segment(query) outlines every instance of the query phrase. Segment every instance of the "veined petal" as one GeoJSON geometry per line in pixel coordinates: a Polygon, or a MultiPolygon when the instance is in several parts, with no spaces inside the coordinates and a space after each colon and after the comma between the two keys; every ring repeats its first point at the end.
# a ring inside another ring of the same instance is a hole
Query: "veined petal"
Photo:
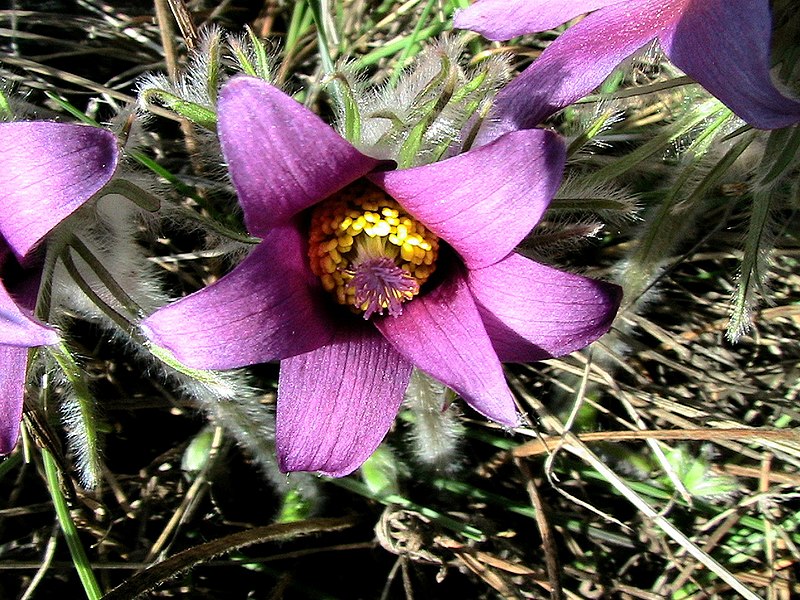
{"type": "Polygon", "coordinates": [[[378,446],[390,428],[399,409],[411,374],[412,365],[393,349],[374,328],[365,323],[341,331],[331,343],[311,352],[281,361],[277,405],[276,444],[281,471],[314,471],[336,477],[347,475],[361,465],[378,446]]]}
{"type": "Polygon", "coordinates": [[[227,369],[275,360],[310,351],[328,342],[336,326],[327,318],[319,282],[311,273],[305,255],[305,241],[295,226],[287,225],[272,230],[245,260],[230,273],[208,287],[157,311],[142,322],[143,329],[148,337],[159,346],[170,350],[178,360],[191,367],[201,369],[227,369]]]}
{"type": "Polygon", "coordinates": [[[454,28],[476,31],[488,39],[495,40],[506,40],[521,35],[549,30],[562,24],[578,16],[608,5],[619,3],[625,0],[500,0],[480,0],[465,9],[457,11],[454,20],[454,28]]]}
{"type": "Polygon", "coordinates": [[[498,261],[509,253],[539,221],[560,184],[565,161],[565,147],[561,138],[553,132],[541,130],[524,130],[510,133],[490,144],[440,162],[403,170],[373,173],[369,178],[382,187],[411,214],[456,249],[469,267],[480,267],[498,261]]]}
{"type": "Polygon", "coordinates": [[[0,455],[7,454],[13,449],[18,439],[23,403],[28,349],[0,344],[0,393],[0,455]]]}
{"type": "Polygon", "coordinates": [[[538,59],[499,93],[476,142],[482,145],[508,131],[533,127],[549,116],[588,94],[603,82],[621,62],[656,38],[680,16],[684,0],[629,0],[605,7],[592,13],[562,34],[544,50],[538,59]]]}
{"type": "Polygon", "coordinates": [[[118,161],[118,149],[116,137],[107,130],[82,125],[48,122],[0,122],[0,172],[4,173],[0,180],[0,232],[19,259],[23,259],[52,229],[76,210],[107,183],[113,175],[118,161]]]}
{"type": "Polygon", "coordinates": [[[800,121],[800,102],[784,97],[774,85],[770,76],[770,53],[771,21],[769,3],[765,0],[688,0],[680,19],[661,38],[662,47],[673,63],[703,86],[706,90],[723,102],[735,113],[754,127],[768,129],[785,127],[800,121]]]}
{"type": "Polygon", "coordinates": [[[456,274],[429,292],[406,303],[402,315],[375,319],[375,325],[396,349],[417,367],[457,392],[476,410],[488,418],[512,427],[519,423],[513,398],[508,386],[500,363],[489,339],[474,301],[461,274],[456,274]]]}
{"type": "Polygon", "coordinates": [[[531,362],[564,355],[584,347],[608,331],[620,304],[621,290],[618,286],[572,274],[541,264],[517,254],[512,254],[498,264],[468,272],[467,280],[497,354],[503,362],[531,362]]]}
{"type": "Polygon", "coordinates": [[[281,91],[262,80],[239,75],[223,86],[219,101],[219,135],[223,153],[243,210],[247,228],[252,235],[263,236],[274,225],[284,223],[299,212],[325,198],[372,170],[379,162],[362,154],[319,117],[281,91]]]}
{"type": "Polygon", "coordinates": [[[7,291],[2,283],[0,283],[0,345],[27,347],[56,344],[60,340],[57,332],[33,318],[27,310],[23,310],[7,291]]]}

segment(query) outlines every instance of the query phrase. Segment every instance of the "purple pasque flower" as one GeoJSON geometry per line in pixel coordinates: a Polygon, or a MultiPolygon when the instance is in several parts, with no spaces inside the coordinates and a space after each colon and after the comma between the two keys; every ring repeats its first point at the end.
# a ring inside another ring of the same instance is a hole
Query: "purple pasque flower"
{"type": "Polygon", "coordinates": [[[317,471],[337,477],[350,473],[369,457],[388,431],[401,404],[413,365],[455,390],[478,412],[509,427],[519,421],[500,361],[532,361],[572,352],[607,332],[620,300],[618,287],[562,272],[523,257],[512,250],[540,219],[560,182],[566,151],[558,135],[541,129],[512,132],[485,146],[434,164],[394,171],[358,150],[316,115],[265,81],[239,76],[222,87],[219,100],[219,137],[249,232],[263,239],[240,265],[212,285],[154,313],[142,324],[149,338],[193,368],[224,369],[281,359],[277,405],[277,453],[282,471],[317,471]]]}
{"type": "Polygon", "coordinates": [[[80,125],[48,122],[12,122],[0,124],[0,264],[0,455],[12,451],[17,440],[23,402],[28,352],[31,347],[58,343],[59,337],[55,331],[35,318],[33,314],[42,272],[37,249],[48,234],[90,198],[111,179],[117,164],[118,152],[116,138],[109,131],[80,125]]]}
{"type": "Polygon", "coordinates": [[[781,94],[770,78],[771,17],[768,0],[479,0],[475,4],[457,13],[454,23],[458,28],[475,30],[490,39],[503,40],[520,35],[548,30],[585,13],[591,13],[568,29],[546,48],[539,58],[497,96],[495,106],[487,122],[495,121],[481,136],[481,140],[492,139],[506,131],[535,126],[545,118],[590,93],[625,59],[656,39],[672,62],[730,108],[733,112],[756,128],[769,129],[785,127],[800,121],[800,103],[781,94]]]}

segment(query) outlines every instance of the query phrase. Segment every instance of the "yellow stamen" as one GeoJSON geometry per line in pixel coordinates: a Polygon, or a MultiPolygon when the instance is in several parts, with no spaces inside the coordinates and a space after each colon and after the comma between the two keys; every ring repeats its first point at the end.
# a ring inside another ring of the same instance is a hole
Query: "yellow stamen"
{"type": "Polygon", "coordinates": [[[401,312],[400,304],[413,298],[434,271],[439,245],[438,238],[423,225],[408,215],[402,207],[379,188],[364,180],[351,185],[317,205],[312,213],[309,235],[309,256],[312,272],[320,278],[324,289],[332,294],[340,304],[351,306],[355,311],[364,313],[366,318],[377,312],[381,314],[387,309],[392,315],[401,312]]]}

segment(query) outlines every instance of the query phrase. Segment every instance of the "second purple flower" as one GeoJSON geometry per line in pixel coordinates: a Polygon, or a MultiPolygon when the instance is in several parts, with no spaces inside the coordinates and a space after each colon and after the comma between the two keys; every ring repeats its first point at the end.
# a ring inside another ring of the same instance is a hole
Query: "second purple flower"
{"type": "Polygon", "coordinates": [[[769,1],[763,0],[478,0],[475,4],[456,14],[455,27],[475,30],[490,39],[506,40],[519,35],[551,29],[585,13],[589,14],[558,37],[529,68],[499,94],[490,119],[490,132],[484,131],[481,139],[492,139],[507,130],[535,126],[552,114],[590,93],[624,60],[656,40],[672,62],[730,108],[733,112],[756,128],[771,129],[789,126],[800,121],[800,102],[782,94],[772,81],[770,55],[771,19],[769,1]]]}

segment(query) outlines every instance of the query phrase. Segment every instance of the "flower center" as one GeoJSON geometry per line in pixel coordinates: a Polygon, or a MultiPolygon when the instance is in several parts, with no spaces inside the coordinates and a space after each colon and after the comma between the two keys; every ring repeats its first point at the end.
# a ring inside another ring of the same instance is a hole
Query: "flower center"
{"type": "Polygon", "coordinates": [[[325,290],[331,293],[339,304],[349,306],[368,319],[375,313],[397,316],[402,313],[402,303],[414,297],[433,272],[438,252],[438,238],[412,217],[395,201],[379,188],[363,180],[350,185],[317,205],[312,212],[309,236],[309,255],[312,272],[319,277],[325,290]]]}

